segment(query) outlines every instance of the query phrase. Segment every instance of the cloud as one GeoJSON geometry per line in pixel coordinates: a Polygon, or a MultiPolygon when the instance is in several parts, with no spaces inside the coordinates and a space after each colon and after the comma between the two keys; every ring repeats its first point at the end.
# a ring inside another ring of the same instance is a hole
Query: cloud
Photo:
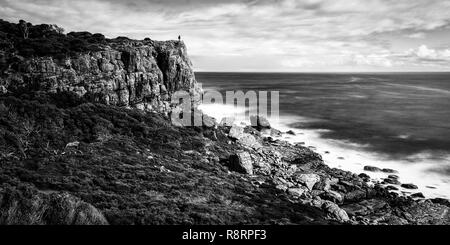
{"type": "Polygon", "coordinates": [[[418,39],[424,39],[426,36],[426,34],[422,32],[416,32],[418,33],[413,33],[405,36],[409,37],[407,38],[418,39]]]}
{"type": "MultiPolygon", "coordinates": [[[[231,57],[238,63],[251,69],[262,70],[267,69],[261,58],[272,60],[272,69],[300,69],[305,66],[319,69],[331,66],[349,66],[370,68],[405,69],[405,65],[416,68],[423,64],[424,59],[406,50],[392,50],[392,44],[399,41],[394,37],[407,35],[409,39],[417,39],[431,47],[428,43],[445,43],[445,35],[431,35],[432,32],[447,32],[450,25],[450,17],[447,12],[450,7],[450,0],[306,0],[302,1],[292,0],[139,0],[132,1],[112,0],[81,0],[77,1],[61,0],[0,0],[0,15],[5,19],[12,21],[23,19],[36,23],[55,23],[70,31],[82,31],[101,32],[110,37],[127,35],[133,38],[175,39],[180,33],[188,45],[190,54],[194,57],[194,63],[197,68],[216,70],[236,68],[228,63],[231,57]]],[[[432,59],[432,53],[427,59],[427,65],[435,60],[437,66],[442,66],[442,54],[437,51],[436,59],[432,59]]],[[[397,45],[409,49],[412,44],[402,43],[397,45]]]]}
{"type": "Polygon", "coordinates": [[[421,60],[432,61],[448,61],[450,64],[450,49],[443,49],[441,50],[428,48],[426,45],[422,45],[415,50],[410,50],[409,53],[412,57],[415,57],[421,60]]]}

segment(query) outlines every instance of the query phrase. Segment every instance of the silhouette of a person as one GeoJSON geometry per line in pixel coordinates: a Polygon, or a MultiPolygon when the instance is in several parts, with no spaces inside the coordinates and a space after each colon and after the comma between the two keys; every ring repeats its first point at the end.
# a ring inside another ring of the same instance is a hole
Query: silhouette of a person
{"type": "Polygon", "coordinates": [[[179,34],[178,39],[179,43],[181,40],[181,36],[179,34]]]}

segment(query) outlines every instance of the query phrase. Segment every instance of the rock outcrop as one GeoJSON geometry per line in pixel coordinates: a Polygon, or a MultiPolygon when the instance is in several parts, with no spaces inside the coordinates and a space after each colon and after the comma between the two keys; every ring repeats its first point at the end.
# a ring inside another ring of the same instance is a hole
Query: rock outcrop
{"type": "Polygon", "coordinates": [[[199,104],[201,89],[196,82],[191,62],[187,55],[186,46],[182,41],[155,41],[147,39],[140,41],[122,38],[110,40],[101,46],[100,50],[91,52],[82,52],[61,58],[49,56],[39,57],[23,57],[13,52],[1,51],[0,59],[9,61],[2,64],[0,78],[0,93],[48,92],[52,93],[65,92],[74,92],[79,96],[90,101],[103,103],[109,105],[137,108],[148,111],[154,111],[166,113],[170,111],[172,93],[179,91],[189,92],[194,103],[199,104]]]}

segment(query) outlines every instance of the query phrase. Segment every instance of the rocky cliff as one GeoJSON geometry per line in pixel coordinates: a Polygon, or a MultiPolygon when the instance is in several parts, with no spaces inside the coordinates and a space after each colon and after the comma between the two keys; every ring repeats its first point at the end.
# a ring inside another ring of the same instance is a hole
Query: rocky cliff
{"type": "MultiPolygon", "coordinates": [[[[168,112],[170,108],[170,99],[173,92],[181,90],[190,92],[191,97],[198,100],[201,90],[196,82],[191,62],[188,57],[185,44],[181,41],[155,41],[148,39],[140,41],[121,38],[109,40],[105,39],[101,42],[96,43],[96,49],[82,52],[74,52],[56,55],[47,55],[34,52],[32,56],[19,50],[30,38],[21,40],[4,33],[2,43],[4,43],[0,52],[0,71],[0,92],[4,93],[45,92],[55,93],[62,92],[72,92],[90,101],[103,103],[109,105],[137,108],[148,111],[168,112]]],[[[71,38],[70,43],[75,42],[71,39],[83,41],[87,37],[74,34],[65,35],[57,33],[52,33],[59,38],[71,38]]],[[[42,37],[36,34],[41,39],[35,38],[43,46],[47,44],[41,41],[42,37]]]]}

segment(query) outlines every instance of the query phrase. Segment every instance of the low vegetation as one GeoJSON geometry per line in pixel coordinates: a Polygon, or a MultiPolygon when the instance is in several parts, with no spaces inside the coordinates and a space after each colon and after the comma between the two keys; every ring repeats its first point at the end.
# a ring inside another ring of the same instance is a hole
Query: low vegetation
{"type": "Polygon", "coordinates": [[[17,196],[32,192],[60,192],[69,193],[94,206],[101,211],[110,224],[256,224],[260,223],[273,224],[306,223],[325,222],[321,213],[313,208],[289,202],[284,194],[273,188],[256,188],[250,180],[238,173],[232,173],[222,164],[220,159],[226,159],[233,150],[225,141],[218,140],[213,147],[208,148],[209,140],[203,137],[203,129],[172,127],[168,120],[160,115],[99,104],[86,103],[69,94],[37,95],[28,95],[18,97],[0,97],[0,189],[5,189],[17,196]],[[214,152],[211,157],[207,158],[206,150],[214,152]]]}

